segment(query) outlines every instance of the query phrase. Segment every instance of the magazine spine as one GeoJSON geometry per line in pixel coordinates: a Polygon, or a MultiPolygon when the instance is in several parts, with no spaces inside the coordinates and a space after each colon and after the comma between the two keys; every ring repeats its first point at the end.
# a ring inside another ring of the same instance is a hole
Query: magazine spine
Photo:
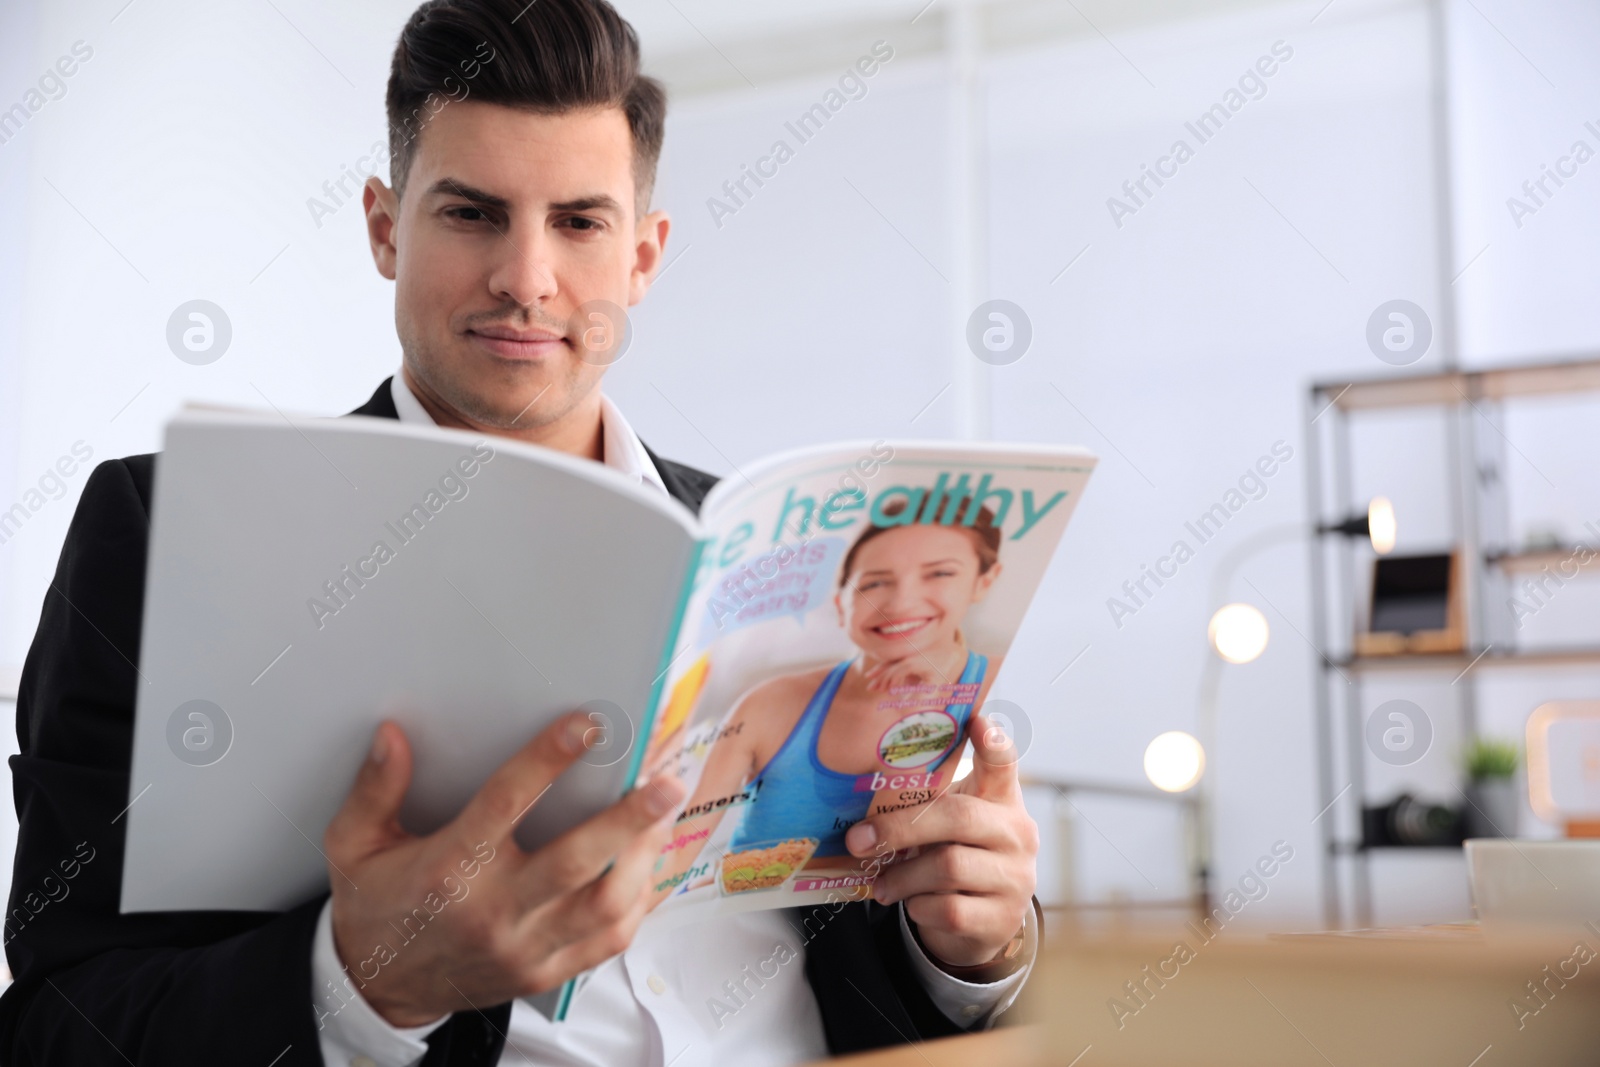
{"type": "MultiPolygon", "coordinates": [[[[624,779],[624,792],[633,789],[640,770],[667,682],[667,677],[692,593],[695,578],[698,573],[703,554],[712,542],[705,537],[696,540],[690,554],[673,619],[668,631],[659,666],[642,720],[635,734],[635,744],[630,759],[630,765],[624,779]]],[[[577,979],[573,978],[563,985],[552,1021],[561,1022],[565,1020],[576,989],[577,979]]]]}

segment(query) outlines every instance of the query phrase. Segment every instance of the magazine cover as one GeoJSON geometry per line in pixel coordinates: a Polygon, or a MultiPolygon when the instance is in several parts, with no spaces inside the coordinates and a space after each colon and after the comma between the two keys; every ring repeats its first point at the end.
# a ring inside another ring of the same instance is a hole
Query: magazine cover
{"type": "Polygon", "coordinates": [[[868,896],[876,867],[847,854],[845,831],[871,813],[928,803],[953,783],[969,724],[990,690],[1096,460],[1083,450],[1042,446],[892,444],[882,442],[782,458],[723,480],[702,513],[708,535],[644,761],[645,776],[672,766],[690,786],[689,798],[655,872],[652,904],[727,910],[786,907],[868,896]]]}

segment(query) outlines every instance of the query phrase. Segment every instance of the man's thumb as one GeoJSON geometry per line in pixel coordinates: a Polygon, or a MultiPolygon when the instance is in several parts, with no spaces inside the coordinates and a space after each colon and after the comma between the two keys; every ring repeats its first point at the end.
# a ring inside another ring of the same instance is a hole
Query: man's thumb
{"type": "Polygon", "coordinates": [[[970,734],[973,746],[973,785],[978,795],[999,796],[1010,792],[1017,780],[1020,753],[1015,742],[1002,726],[986,714],[973,715],[970,734]]]}
{"type": "Polygon", "coordinates": [[[395,723],[386,719],[376,729],[370,749],[341,808],[328,827],[327,842],[330,847],[366,851],[384,846],[400,834],[398,816],[411,777],[412,755],[404,731],[395,723]]]}

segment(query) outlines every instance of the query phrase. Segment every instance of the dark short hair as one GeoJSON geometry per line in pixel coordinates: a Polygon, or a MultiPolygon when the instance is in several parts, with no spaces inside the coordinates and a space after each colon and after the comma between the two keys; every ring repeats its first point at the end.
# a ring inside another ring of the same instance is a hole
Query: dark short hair
{"type": "Polygon", "coordinates": [[[632,134],[636,210],[642,215],[648,207],[664,133],[666,98],[662,84],[640,72],[640,49],[634,29],[604,0],[428,0],[416,9],[401,33],[394,52],[386,97],[392,186],[402,192],[419,136],[429,117],[453,101],[470,99],[549,115],[589,108],[621,107],[632,134]]]}
{"type": "MultiPolygon", "coordinates": [[[[973,504],[972,496],[966,496],[958,507],[959,511],[951,528],[967,533],[971,537],[978,562],[978,575],[986,574],[998,561],[1002,531],[994,524],[994,514],[988,507],[980,507],[969,526],[965,522],[973,504]]],[[[843,589],[848,584],[859,552],[869,541],[891,530],[903,528],[901,524],[889,525],[871,524],[863,530],[848,550],[842,562],[838,580],[839,589],[843,589]]],[[[907,506],[905,500],[895,500],[886,504],[881,511],[883,517],[890,518],[900,515],[907,506]]]]}

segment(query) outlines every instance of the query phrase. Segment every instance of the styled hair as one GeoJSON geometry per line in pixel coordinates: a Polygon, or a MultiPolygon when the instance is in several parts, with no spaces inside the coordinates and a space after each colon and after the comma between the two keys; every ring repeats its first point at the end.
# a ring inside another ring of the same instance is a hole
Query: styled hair
{"type": "Polygon", "coordinates": [[[453,101],[469,99],[544,114],[559,114],[581,109],[619,107],[625,114],[632,136],[636,213],[647,212],[664,134],[666,95],[660,82],[640,73],[640,50],[635,30],[604,0],[429,0],[418,7],[402,30],[393,55],[386,97],[392,187],[402,195],[419,136],[429,119],[453,101]]]}
{"type": "MultiPolygon", "coordinates": [[[[998,561],[1002,532],[994,523],[994,513],[987,507],[980,507],[971,525],[966,525],[964,515],[973,505],[970,496],[962,502],[954,524],[948,524],[949,528],[970,534],[977,557],[979,574],[987,573],[998,561]]],[[[876,537],[895,529],[903,528],[903,524],[887,525],[873,524],[864,529],[847,551],[842,563],[838,581],[839,589],[847,585],[857,557],[863,546],[876,537]]],[[[904,500],[894,500],[884,506],[881,513],[885,518],[901,515],[907,506],[904,500]]]]}

